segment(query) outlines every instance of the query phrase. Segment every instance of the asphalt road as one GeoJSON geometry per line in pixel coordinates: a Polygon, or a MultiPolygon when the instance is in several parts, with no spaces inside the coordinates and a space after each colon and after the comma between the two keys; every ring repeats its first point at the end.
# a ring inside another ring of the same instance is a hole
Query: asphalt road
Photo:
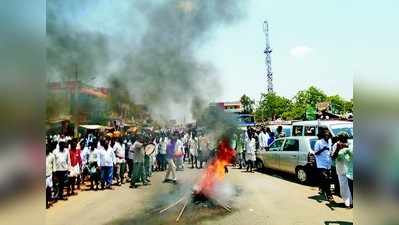
{"type": "Polygon", "coordinates": [[[286,225],[339,224],[344,225],[353,224],[353,210],[344,208],[340,205],[341,201],[338,197],[335,197],[337,204],[332,205],[324,201],[318,194],[318,188],[298,184],[287,176],[276,175],[272,173],[246,173],[232,167],[225,180],[234,187],[234,195],[228,200],[231,208],[231,213],[220,207],[205,203],[195,204],[191,201],[187,201],[187,207],[183,212],[180,221],[176,224],[176,218],[185,202],[183,199],[179,204],[163,213],[159,213],[160,210],[177,201],[183,196],[191,196],[190,191],[202,170],[186,168],[184,172],[178,172],[178,178],[180,182],[176,185],[162,182],[165,172],[154,172],[150,186],[141,186],[136,189],[130,189],[128,184],[120,186],[115,186],[113,190],[97,191],[80,191],[78,195],[70,197],[67,201],[58,202],[46,211],[46,224],[53,225],[99,225],[103,224],[116,225],[133,225],[137,224],[146,225],[188,224],[215,225],[286,225]]]}

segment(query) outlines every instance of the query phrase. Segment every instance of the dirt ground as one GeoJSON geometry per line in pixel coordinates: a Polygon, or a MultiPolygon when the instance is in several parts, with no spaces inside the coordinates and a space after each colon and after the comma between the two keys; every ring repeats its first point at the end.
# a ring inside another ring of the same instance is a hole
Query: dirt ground
{"type": "Polygon", "coordinates": [[[178,173],[179,184],[162,183],[164,172],[155,172],[151,178],[152,184],[148,186],[141,186],[136,189],[130,189],[128,184],[113,187],[113,190],[97,191],[80,191],[78,195],[70,197],[67,201],[60,201],[46,211],[46,224],[53,225],[89,225],[93,224],[128,225],[143,224],[160,225],[170,224],[233,225],[284,225],[339,224],[344,225],[353,224],[353,209],[347,209],[338,204],[342,201],[335,196],[337,203],[332,205],[325,201],[318,194],[318,189],[315,187],[298,184],[287,176],[276,175],[272,173],[247,173],[232,167],[226,177],[226,182],[230,183],[237,191],[230,201],[232,211],[228,212],[220,207],[211,207],[194,204],[190,201],[179,222],[174,222],[184,203],[178,205],[164,213],[160,214],[159,210],[175,202],[182,196],[188,193],[202,170],[186,168],[178,173]]]}

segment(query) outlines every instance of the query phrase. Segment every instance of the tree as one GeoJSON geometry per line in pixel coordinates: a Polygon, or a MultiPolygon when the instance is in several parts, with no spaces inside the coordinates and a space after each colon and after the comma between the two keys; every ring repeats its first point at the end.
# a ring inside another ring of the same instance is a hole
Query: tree
{"type": "Polygon", "coordinates": [[[283,113],[290,111],[292,107],[292,103],[289,99],[279,96],[274,93],[268,93],[266,94],[262,94],[261,100],[255,114],[256,119],[261,121],[279,118],[282,117],[283,113]]]}
{"type": "Polygon", "coordinates": [[[343,108],[345,109],[343,109],[345,113],[353,113],[353,99],[349,100],[351,101],[346,101],[344,102],[344,106],[343,108]]]}
{"type": "Polygon", "coordinates": [[[255,101],[253,100],[249,97],[244,94],[241,98],[240,101],[243,107],[243,112],[246,113],[250,114],[253,113],[254,109],[254,107],[255,101]]]}
{"type": "Polygon", "coordinates": [[[327,101],[330,102],[331,108],[332,113],[337,114],[341,114],[345,113],[345,104],[346,102],[341,96],[337,95],[332,95],[334,96],[329,96],[327,97],[327,101]]]}
{"type": "Polygon", "coordinates": [[[294,103],[299,106],[306,108],[308,104],[309,105],[313,107],[316,107],[316,104],[327,100],[327,95],[321,90],[313,86],[312,86],[305,90],[303,90],[298,92],[294,98],[294,103]]]}

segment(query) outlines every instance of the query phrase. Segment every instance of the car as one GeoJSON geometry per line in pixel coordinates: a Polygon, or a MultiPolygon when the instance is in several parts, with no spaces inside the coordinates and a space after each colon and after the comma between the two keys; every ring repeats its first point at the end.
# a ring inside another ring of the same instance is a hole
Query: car
{"type": "Polygon", "coordinates": [[[319,131],[319,128],[327,128],[330,132],[332,136],[332,137],[336,137],[341,131],[346,131],[349,135],[349,139],[353,139],[353,122],[349,121],[333,120],[314,120],[312,121],[304,121],[294,122],[292,125],[292,136],[317,136],[319,131]]]}
{"type": "Polygon", "coordinates": [[[261,150],[257,152],[256,165],[257,169],[261,169],[266,168],[280,171],[296,175],[297,180],[301,183],[306,183],[310,181],[315,171],[315,161],[313,156],[312,151],[317,140],[318,140],[316,136],[292,136],[290,137],[278,138],[271,144],[267,150],[261,150]]]}

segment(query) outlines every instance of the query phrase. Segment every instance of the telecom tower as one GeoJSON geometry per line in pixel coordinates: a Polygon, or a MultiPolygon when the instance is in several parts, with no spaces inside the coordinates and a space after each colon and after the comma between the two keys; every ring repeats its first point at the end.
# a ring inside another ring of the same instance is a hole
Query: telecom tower
{"type": "Polygon", "coordinates": [[[266,21],[264,21],[263,28],[265,34],[266,46],[264,52],[266,55],[266,59],[265,64],[266,62],[267,76],[267,89],[268,93],[272,93],[273,91],[273,76],[271,64],[271,55],[272,51],[270,43],[269,34],[269,29],[268,22],[266,21]]]}

